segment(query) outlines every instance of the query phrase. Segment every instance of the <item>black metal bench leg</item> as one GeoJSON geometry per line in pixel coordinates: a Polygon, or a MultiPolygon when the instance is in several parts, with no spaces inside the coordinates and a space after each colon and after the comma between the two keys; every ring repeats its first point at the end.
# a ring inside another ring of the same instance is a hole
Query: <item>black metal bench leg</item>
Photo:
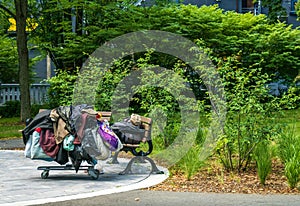
{"type": "Polygon", "coordinates": [[[132,172],[131,168],[133,163],[135,162],[144,163],[145,163],[145,159],[146,160],[151,164],[151,173],[160,174],[164,174],[164,172],[158,169],[156,165],[152,159],[146,156],[136,156],[132,158],[129,162],[126,167],[123,171],[118,174],[122,175],[127,174],[131,174],[132,172]]]}
{"type": "Polygon", "coordinates": [[[120,152],[119,150],[117,153],[116,151],[112,157],[112,159],[111,159],[106,163],[113,164],[119,164],[119,163],[118,159],[117,159],[120,152]]]}
{"type": "Polygon", "coordinates": [[[152,159],[148,157],[144,157],[146,160],[150,162],[152,168],[151,173],[160,174],[164,174],[164,172],[158,169],[156,165],[152,159]]]}

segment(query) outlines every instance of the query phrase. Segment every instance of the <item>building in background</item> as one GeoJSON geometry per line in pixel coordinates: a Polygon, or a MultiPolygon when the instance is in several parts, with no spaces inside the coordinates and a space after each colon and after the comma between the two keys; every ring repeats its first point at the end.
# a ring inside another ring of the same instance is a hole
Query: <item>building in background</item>
{"type": "MultiPolygon", "coordinates": [[[[261,14],[266,14],[268,13],[268,9],[262,7],[261,5],[261,1],[257,0],[257,3],[253,3],[253,0],[184,0],[183,3],[186,4],[190,4],[199,6],[208,5],[218,4],[220,8],[224,9],[226,11],[235,11],[239,13],[245,13],[250,12],[256,15],[261,14]]],[[[294,28],[295,27],[300,26],[300,22],[298,21],[297,20],[297,16],[295,10],[295,4],[298,0],[282,0],[282,5],[286,10],[286,16],[282,16],[278,18],[283,21],[284,21],[288,24],[292,24],[294,28]]]]}
{"type": "MultiPolygon", "coordinates": [[[[245,13],[250,12],[254,14],[255,15],[262,14],[266,14],[268,13],[268,9],[262,7],[261,5],[261,1],[257,0],[257,3],[253,3],[253,0],[182,0],[184,1],[178,0],[172,0],[176,3],[182,3],[188,5],[186,4],[196,5],[199,7],[205,5],[209,6],[210,5],[218,4],[220,8],[225,10],[226,11],[235,11],[239,13],[245,13]]],[[[294,28],[295,27],[300,26],[300,22],[296,20],[298,19],[297,18],[295,10],[295,4],[298,0],[282,0],[282,5],[286,10],[287,11],[285,16],[278,17],[281,21],[285,21],[288,24],[292,24],[294,28]]],[[[149,6],[154,4],[156,0],[137,0],[135,4],[133,5],[138,6],[149,6]]]]}

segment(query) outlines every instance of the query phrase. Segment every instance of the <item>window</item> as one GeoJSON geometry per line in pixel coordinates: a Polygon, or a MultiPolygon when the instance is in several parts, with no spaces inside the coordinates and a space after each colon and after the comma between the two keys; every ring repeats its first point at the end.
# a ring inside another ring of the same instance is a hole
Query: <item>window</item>
{"type": "Polygon", "coordinates": [[[252,13],[256,13],[254,3],[253,5],[253,0],[242,0],[242,13],[246,13],[250,12],[252,13]]]}

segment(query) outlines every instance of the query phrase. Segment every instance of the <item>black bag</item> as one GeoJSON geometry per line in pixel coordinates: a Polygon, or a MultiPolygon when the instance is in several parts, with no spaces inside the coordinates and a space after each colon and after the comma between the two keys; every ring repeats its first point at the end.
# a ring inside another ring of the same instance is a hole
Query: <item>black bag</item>
{"type": "Polygon", "coordinates": [[[56,156],[55,161],[60,164],[62,165],[66,164],[69,160],[68,159],[68,151],[63,148],[63,143],[60,143],[60,148],[56,156]]]}

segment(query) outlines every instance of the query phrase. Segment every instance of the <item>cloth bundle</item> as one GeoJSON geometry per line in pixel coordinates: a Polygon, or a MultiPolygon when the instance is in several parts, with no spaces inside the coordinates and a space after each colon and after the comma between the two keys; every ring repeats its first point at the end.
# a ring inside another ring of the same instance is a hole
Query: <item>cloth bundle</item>
{"type": "Polygon", "coordinates": [[[117,135],[113,133],[109,126],[108,122],[97,120],[98,113],[89,106],[85,105],[80,105],[76,106],[62,106],[55,109],[42,111],[30,122],[22,132],[25,146],[25,157],[33,159],[40,159],[50,161],[55,161],[61,164],[66,164],[71,156],[71,160],[79,165],[82,160],[94,161],[94,159],[99,160],[105,160],[111,156],[111,151],[117,151],[122,148],[122,144],[117,135]]]}

